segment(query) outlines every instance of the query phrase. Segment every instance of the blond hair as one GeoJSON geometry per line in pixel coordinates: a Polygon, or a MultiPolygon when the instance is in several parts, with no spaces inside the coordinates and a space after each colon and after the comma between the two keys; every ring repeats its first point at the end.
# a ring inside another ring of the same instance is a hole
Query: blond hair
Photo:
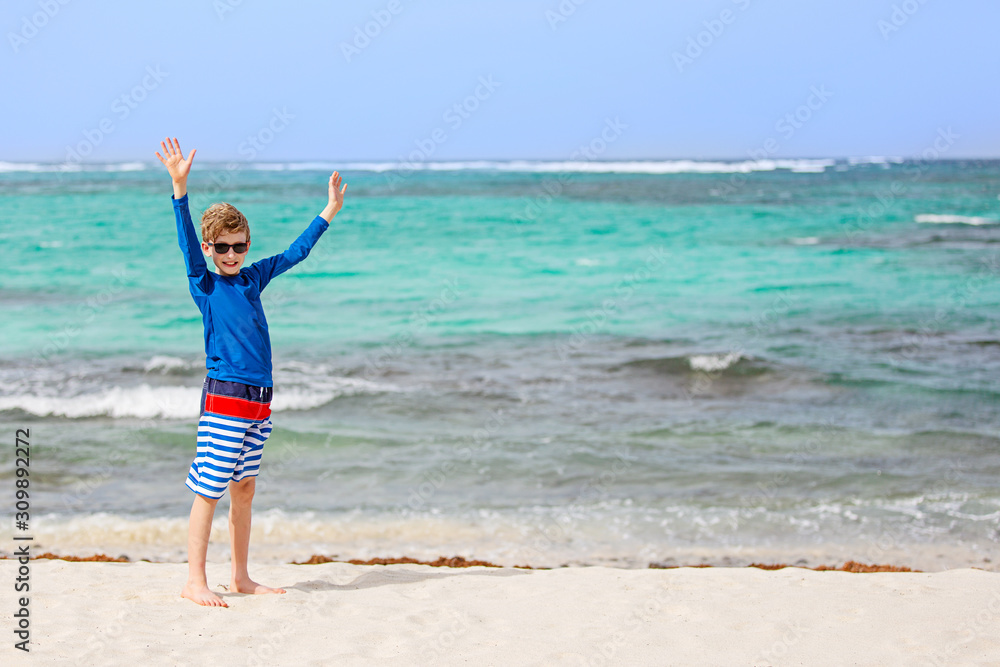
{"type": "Polygon", "coordinates": [[[222,202],[213,204],[203,213],[201,220],[201,234],[204,242],[213,241],[220,236],[231,233],[246,232],[246,241],[250,241],[250,231],[247,219],[241,212],[229,203],[222,202]]]}

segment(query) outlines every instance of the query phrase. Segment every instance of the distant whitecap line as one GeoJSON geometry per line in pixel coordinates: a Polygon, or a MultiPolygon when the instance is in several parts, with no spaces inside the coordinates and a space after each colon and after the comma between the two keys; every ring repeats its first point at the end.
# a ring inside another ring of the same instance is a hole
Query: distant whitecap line
{"type": "MultiPolygon", "coordinates": [[[[688,173],[747,173],[761,171],[787,170],[796,173],[822,173],[831,166],[843,171],[855,166],[878,165],[885,167],[905,162],[903,157],[865,156],[838,160],[829,158],[819,159],[777,159],[745,160],[623,160],[619,161],[585,160],[475,160],[435,161],[415,160],[339,162],[326,161],[274,162],[249,163],[245,162],[204,162],[195,169],[220,169],[237,163],[241,168],[257,171],[367,171],[379,173],[393,171],[451,171],[484,170],[545,173],[559,172],[599,173],[671,174],[688,173]]],[[[88,163],[70,163],[12,162],[0,161],[0,172],[118,172],[141,171],[159,168],[157,164],[134,161],[104,164],[88,163]]]]}
{"type": "MultiPolygon", "coordinates": [[[[444,171],[489,170],[512,172],[547,173],[561,172],[596,173],[674,174],[683,173],[746,173],[758,171],[788,170],[799,173],[821,173],[827,168],[836,164],[836,160],[828,159],[797,160],[793,159],[767,159],[739,161],[699,161],[691,160],[645,161],[468,161],[433,162],[424,161],[366,162],[346,163],[338,167],[344,170],[381,172],[394,171],[444,171]]],[[[328,163],[325,168],[338,168],[334,163],[328,163]]]]}
{"type": "Polygon", "coordinates": [[[33,162],[17,163],[0,161],[0,173],[9,172],[114,172],[145,171],[149,165],[141,162],[130,162],[107,164],[54,163],[39,163],[33,162]]]}
{"type": "Polygon", "coordinates": [[[904,163],[904,158],[898,157],[868,156],[866,157],[851,157],[847,158],[848,164],[852,166],[863,164],[870,164],[887,165],[891,163],[896,164],[904,163]]]}
{"type": "MultiPolygon", "coordinates": [[[[684,160],[654,161],[438,161],[349,162],[345,163],[327,162],[241,163],[244,168],[256,171],[326,171],[330,170],[383,172],[394,171],[448,171],[489,170],[509,172],[549,173],[558,172],[603,173],[675,174],[680,173],[746,173],[758,171],[788,170],[799,173],[821,173],[837,163],[831,159],[798,160],[792,159],[767,159],[739,161],[706,161],[684,160]]],[[[0,162],[0,172],[117,172],[144,171],[153,166],[140,162],[129,162],[109,164],[53,163],[24,163],[0,162]]],[[[218,168],[221,164],[203,168],[218,168]]]]}
{"type": "Polygon", "coordinates": [[[976,216],[970,216],[946,214],[921,214],[915,216],[915,222],[919,223],[938,224],[954,224],[985,225],[1000,224],[1000,220],[992,219],[976,216]]]}

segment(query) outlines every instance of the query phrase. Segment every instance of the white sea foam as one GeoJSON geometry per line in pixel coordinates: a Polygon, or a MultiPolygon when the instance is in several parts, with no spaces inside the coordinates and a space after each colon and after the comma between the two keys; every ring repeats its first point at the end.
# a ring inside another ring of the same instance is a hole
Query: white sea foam
{"type": "Polygon", "coordinates": [[[655,161],[530,161],[522,160],[500,161],[479,160],[475,161],[375,161],[344,163],[321,162],[285,163],[261,163],[250,165],[252,169],[272,171],[293,170],[340,170],[369,171],[378,173],[390,171],[444,171],[489,170],[510,172],[559,173],[577,172],[584,173],[631,173],[654,174],[699,173],[747,173],[757,171],[787,170],[798,173],[820,173],[837,163],[831,159],[778,159],[727,161],[669,160],[655,161]]]}
{"type": "Polygon", "coordinates": [[[139,162],[126,162],[126,163],[102,165],[103,171],[115,172],[122,171],[142,171],[146,169],[146,164],[139,162]]]}
{"type": "Polygon", "coordinates": [[[725,354],[718,354],[696,355],[690,357],[689,362],[692,369],[708,372],[713,372],[723,370],[738,362],[741,357],[739,353],[732,352],[725,354]]]}
{"type": "Polygon", "coordinates": [[[915,216],[915,222],[919,223],[940,224],[956,224],[981,225],[1000,224],[1000,220],[985,218],[986,217],[943,214],[921,214],[915,216]]]}
{"type": "Polygon", "coordinates": [[[188,368],[191,364],[183,359],[176,357],[161,355],[155,355],[144,364],[144,371],[151,372],[167,373],[173,370],[178,370],[188,368]]]}
{"type": "Polygon", "coordinates": [[[251,163],[247,165],[248,169],[262,171],[309,171],[318,170],[323,171],[344,170],[349,168],[341,163],[310,161],[304,162],[272,163],[251,163]]]}
{"type": "Polygon", "coordinates": [[[898,164],[903,162],[903,158],[897,157],[871,156],[864,157],[849,157],[847,160],[849,165],[869,164],[886,165],[893,163],[898,164]]]}
{"type": "Polygon", "coordinates": [[[0,161],[0,172],[70,172],[93,171],[115,172],[144,171],[149,167],[146,163],[134,161],[130,162],[101,164],[79,163],[51,163],[23,162],[17,163],[0,161]]]}
{"type": "MultiPolygon", "coordinates": [[[[710,173],[746,173],[760,171],[786,170],[797,173],[820,173],[837,164],[834,159],[774,159],[726,161],[722,160],[635,160],[607,161],[595,160],[533,161],[521,160],[411,161],[404,159],[396,161],[373,161],[342,163],[313,161],[309,162],[265,162],[244,164],[244,168],[259,171],[319,171],[348,170],[377,172],[396,171],[445,171],[490,170],[510,172],[563,173],[626,173],[649,174],[710,173]]],[[[109,164],[71,163],[6,162],[0,161],[0,172],[66,172],[93,171],[116,172],[143,171],[150,168],[149,164],[135,161],[109,164]]]]}
{"type": "Polygon", "coordinates": [[[200,389],[183,387],[154,387],[145,384],[131,387],[113,387],[97,392],[68,397],[60,396],[22,395],[0,397],[0,411],[5,410],[19,409],[34,415],[79,418],[104,416],[115,418],[178,418],[197,417],[200,400],[200,389]]]}
{"type": "Polygon", "coordinates": [[[799,245],[814,245],[819,243],[819,237],[800,237],[796,238],[791,238],[790,241],[792,244],[799,245]]]}
{"type": "MultiPolygon", "coordinates": [[[[115,386],[98,391],[74,396],[20,395],[0,397],[0,411],[19,409],[34,415],[73,418],[99,417],[157,419],[197,419],[202,387],[152,386],[148,384],[127,387],[115,386]]],[[[310,382],[308,386],[292,384],[280,386],[275,392],[271,406],[273,411],[307,410],[321,406],[339,397],[400,390],[392,385],[382,385],[362,379],[332,377],[310,382]]]]}
{"type": "Polygon", "coordinates": [[[0,161],[0,172],[42,172],[65,171],[83,171],[79,165],[59,164],[25,163],[16,163],[0,161]]]}
{"type": "Polygon", "coordinates": [[[247,165],[248,169],[259,171],[285,171],[289,169],[289,165],[284,163],[255,163],[247,165]]]}
{"type": "Polygon", "coordinates": [[[273,411],[298,410],[306,410],[318,407],[340,397],[400,390],[392,385],[381,385],[374,382],[356,378],[332,377],[319,382],[311,382],[308,387],[296,386],[279,387],[274,394],[271,406],[273,411]]]}

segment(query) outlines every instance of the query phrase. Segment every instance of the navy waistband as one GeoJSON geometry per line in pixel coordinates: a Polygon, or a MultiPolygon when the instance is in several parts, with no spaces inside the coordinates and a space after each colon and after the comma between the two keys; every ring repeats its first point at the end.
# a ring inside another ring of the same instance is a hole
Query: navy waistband
{"type": "Polygon", "coordinates": [[[256,403],[269,404],[273,396],[273,387],[263,387],[245,384],[240,382],[219,380],[215,378],[205,377],[200,405],[200,412],[204,413],[207,394],[244,400],[256,403]]]}

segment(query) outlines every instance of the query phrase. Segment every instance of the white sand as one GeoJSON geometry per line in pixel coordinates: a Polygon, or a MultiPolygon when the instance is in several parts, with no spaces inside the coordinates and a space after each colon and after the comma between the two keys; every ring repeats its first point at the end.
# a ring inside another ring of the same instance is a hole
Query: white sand
{"type": "Polygon", "coordinates": [[[0,585],[4,590],[1,664],[152,665],[968,665],[1000,665],[1000,574],[965,568],[943,572],[854,574],[788,568],[776,571],[745,568],[637,570],[590,567],[530,571],[510,568],[437,568],[421,565],[364,566],[347,564],[251,566],[251,575],[260,582],[287,588],[286,595],[228,594],[229,563],[209,563],[209,584],[231,607],[206,609],[178,596],[186,576],[186,564],[73,562],[36,559],[31,562],[31,655],[13,649],[13,585],[18,563],[0,560],[0,585]]]}

